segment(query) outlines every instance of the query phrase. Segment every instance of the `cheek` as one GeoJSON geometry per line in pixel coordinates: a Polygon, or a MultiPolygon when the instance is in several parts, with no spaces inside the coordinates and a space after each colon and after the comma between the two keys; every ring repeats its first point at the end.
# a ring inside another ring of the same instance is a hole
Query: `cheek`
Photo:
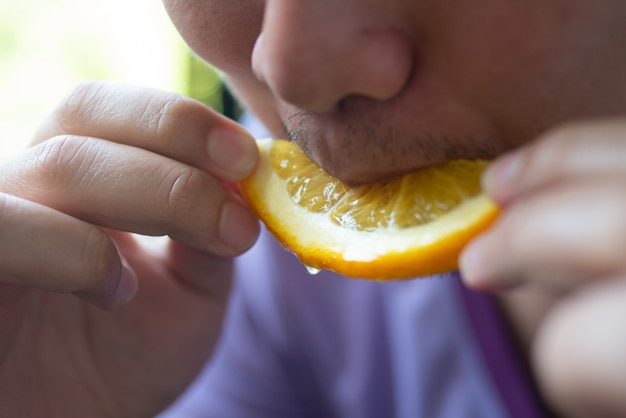
{"type": "Polygon", "coordinates": [[[446,15],[432,31],[438,35],[431,38],[430,50],[433,68],[458,95],[459,99],[491,117],[512,145],[524,142],[553,125],[580,115],[585,106],[581,100],[592,101],[580,88],[580,80],[588,76],[590,72],[582,73],[580,69],[589,67],[589,58],[597,55],[594,51],[603,48],[585,45],[586,40],[596,38],[593,34],[603,32],[603,20],[593,8],[583,2],[559,0],[548,2],[529,0],[522,2],[484,0],[482,8],[475,8],[472,2],[459,2],[459,7],[464,9],[446,15]]]}
{"type": "Polygon", "coordinates": [[[200,57],[225,72],[232,73],[251,72],[251,54],[253,46],[261,29],[264,7],[263,2],[256,0],[164,0],[165,7],[181,35],[194,52],[200,57]]]}
{"type": "Polygon", "coordinates": [[[508,1],[501,7],[491,4],[494,2],[483,2],[489,4],[476,11],[468,10],[466,14],[458,11],[446,15],[439,27],[444,29],[433,29],[437,33],[426,46],[432,59],[431,63],[437,73],[449,83],[453,89],[472,102],[490,101],[498,88],[508,89],[515,88],[515,84],[525,84],[529,82],[532,68],[544,61],[543,55],[550,37],[545,37],[545,29],[532,12],[523,7],[513,9],[508,1]]]}

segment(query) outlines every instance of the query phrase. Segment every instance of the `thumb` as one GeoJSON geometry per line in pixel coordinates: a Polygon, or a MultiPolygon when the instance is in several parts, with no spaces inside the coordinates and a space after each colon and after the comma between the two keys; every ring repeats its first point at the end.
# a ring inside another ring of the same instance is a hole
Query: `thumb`
{"type": "Polygon", "coordinates": [[[188,286],[205,295],[218,300],[225,300],[229,293],[233,268],[233,260],[229,258],[223,258],[185,246],[174,241],[170,241],[167,248],[166,257],[165,262],[177,280],[182,284],[188,286]]]}
{"type": "Polygon", "coordinates": [[[114,231],[113,236],[122,252],[129,255],[129,261],[141,272],[154,269],[158,265],[161,270],[159,276],[165,276],[184,288],[198,294],[221,301],[225,300],[229,294],[233,267],[232,259],[228,257],[220,257],[185,245],[165,237],[135,237],[140,241],[120,239],[114,231]],[[139,246],[148,252],[152,261],[147,265],[138,259],[134,258],[131,254],[136,254],[136,251],[128,251],[130,247],[139,246]]]}

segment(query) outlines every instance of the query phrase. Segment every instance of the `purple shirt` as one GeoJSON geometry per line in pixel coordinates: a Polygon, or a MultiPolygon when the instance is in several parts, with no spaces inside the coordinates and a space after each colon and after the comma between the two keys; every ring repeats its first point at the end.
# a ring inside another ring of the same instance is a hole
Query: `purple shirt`
{"type": "Polygon", "coordinates": [[[455,273],[426,279],[382,283],[343,278],[326,270],[315,276],[308,275],[297,260],[264,231],[258,243],[236,262],[236,281],[222,339],[214,357],[194,384],[161,418],[217,417],[221,418],[272,417],[368,418],[407,417],[512,417],[529,418],[543,416],[528,376],[514,349],[497,306],[490,296],[465,289],[455,273]]]}

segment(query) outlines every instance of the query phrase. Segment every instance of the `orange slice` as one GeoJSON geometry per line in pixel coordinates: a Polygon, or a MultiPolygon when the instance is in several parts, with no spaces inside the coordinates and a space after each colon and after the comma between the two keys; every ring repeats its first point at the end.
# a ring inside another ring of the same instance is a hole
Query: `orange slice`
{"type": "Polygon", "coordinates": [[[256,171],[239,185],[244,198],[282,245],[295,254],[305,266],[311,269],[328,269],[349,277],[380,280],[410,278],[456,270],[459,253],[469,240],[490,225],[497,215],[497,206],[480,191],[480,176],[488,162],[482,161],[459,160],[428,168],[384,182],[352,188],[347,187],[304,156],[294,144],[284,140],[263,140],[258,142],[261,156],[256,171]]]}

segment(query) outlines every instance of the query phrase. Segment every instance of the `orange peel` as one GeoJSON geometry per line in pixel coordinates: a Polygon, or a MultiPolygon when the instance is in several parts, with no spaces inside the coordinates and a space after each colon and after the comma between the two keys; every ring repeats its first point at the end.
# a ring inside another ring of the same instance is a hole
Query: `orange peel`
{"type": "Polygon", "coordinates": [[[284,140],[259,140],[260,160],[254,173],[238,185],[245,200],[280,243],[297,256],[303,265],[313,269],[328,269],[348,277],[381,280],[412,278],[457,270],[459,253],[470,240],[489,226],[497,216],[498,208],[480,189],[480,175],[488,163],[484,161],[458,160],[427,168],[382,183],[349,188],[305,157],[294,144],[284,140]]]}

